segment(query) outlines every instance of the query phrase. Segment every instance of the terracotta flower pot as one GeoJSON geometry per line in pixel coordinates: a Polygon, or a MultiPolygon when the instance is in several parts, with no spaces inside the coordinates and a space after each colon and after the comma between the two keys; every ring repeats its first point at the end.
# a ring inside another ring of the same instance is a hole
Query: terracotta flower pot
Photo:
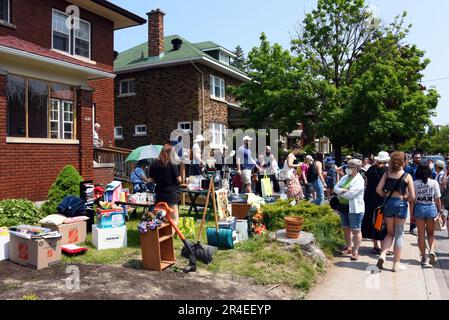
{"type": "Polygon", "coordinates": [[[299,237],[302,226],[305,220],[301,217],[293,216],[289,216],[284,218],[286,229],[286,234],[287,238],[296,239],[299,237]]]}

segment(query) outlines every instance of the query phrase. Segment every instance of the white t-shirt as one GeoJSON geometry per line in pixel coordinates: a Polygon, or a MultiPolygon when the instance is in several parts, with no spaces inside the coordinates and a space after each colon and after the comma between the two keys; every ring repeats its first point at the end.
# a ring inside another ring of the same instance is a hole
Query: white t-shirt
{"type": "Polygon", "coordinates": [[[425,184],[421,179],[414,181],[414,185],[416,194],[416,203],[425,204],[429,204],[434,203],[435,199],[437,199],[441,197],[440,188],[438,182],[432,179],[428,179],[427,183],[425,184]]]}
{"type": "Polygon", "coordinates": [[[201,149],[198,143],[195,143],[192,148],[193,156],[193,164],[200,164],[202,163],[201,154],[201,149]]]}

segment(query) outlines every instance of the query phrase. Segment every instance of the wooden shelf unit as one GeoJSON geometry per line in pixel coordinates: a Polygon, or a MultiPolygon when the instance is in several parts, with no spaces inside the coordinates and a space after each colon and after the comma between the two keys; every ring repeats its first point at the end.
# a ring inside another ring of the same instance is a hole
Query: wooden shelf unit
{"type": "Polygon", "coordinates": [[[175,256],[173,240],[173,230],[170,224],[165,223],[154,230],[148,230],[148,232],[144,234],[140,234],[140,238],[142,253],[143,268],[149,270],[158,271],[162,271],[175,263],[175,256]]]}

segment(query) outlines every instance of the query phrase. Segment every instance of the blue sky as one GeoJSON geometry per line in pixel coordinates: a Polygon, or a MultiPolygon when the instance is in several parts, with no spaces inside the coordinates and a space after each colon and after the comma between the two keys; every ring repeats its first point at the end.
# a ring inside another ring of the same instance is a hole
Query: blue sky
{"type": "MultiPolygon", "coordinates": [[[[219,2],[212,2],[204,0],[152,0],[148,1],[134,0],[112,0],[112,2],[146,18],[146,13],[153,9],[160,8],[166,13],[165,20],[165,35],[177,34],[193,42],[197,42],[209,40],[216,42],[229,49],[234,49],[236,45],[240,44],[246,53],[259,44],[259,37],[261,32],[265,32],[272,43],[276,42],[288,49],[292,35],[298,22],[302,21],[305,12],[309,12],[316,4],[316,0],[230,0],[219,2]]],[[[369,4],[376,7],[382,18],[388,22],[404,10],[408,12],[407,23],[414,24],[407,41],[417,44],[419,48],[426,51],[426,57],[430,58],[432,62],[425,71],[425,80],[431,80],[443,78],[449,78],[449,43],[447,37],[447,33],[449,29],[449,0],[369,0],[369,4]]],[[[146,41],[147,37],[147,25],[123,30],[116,32],[115,49],[120,52],[146,41]]],[[[423,82],[427,87],[435,86],[441,96],[437,111],[438,115],[433,120],[435,124],[449,124],[449,79],[438,81],[423,82]]]]}

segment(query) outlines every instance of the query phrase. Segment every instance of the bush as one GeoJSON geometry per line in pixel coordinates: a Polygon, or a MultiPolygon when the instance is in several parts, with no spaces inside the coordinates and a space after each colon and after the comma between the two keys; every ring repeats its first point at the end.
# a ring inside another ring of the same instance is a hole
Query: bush
{"type": "Polygon", "coordinates": [[[80,196],[79,186],[83,179],[75,168],[71,165],[67,165],[59,174],[55,181],[51,187],[48,193],[47,201],[43,204],[42,208],[42,212],[46,215],[55,214],[57,211],[57,207],[65,196],[73,195],[72,196],[80,196]]]}
{"type": "Polygon", "coordinates": [[[290,206],[290,200],[286,200],[263,206],[261,207],[264,217],[264,223],[269,231],[274,231],[285,228],[284,217],[289,216],[300,216],[304,218],[304,222],[302,230],[313,233],[317,242],[326,254],[331,255],[343,244],[344,239],[339,217],[334,212],[328,205],[318,206],[308,202],[302,202],[298,205],[294,206],[290,206]]]}
{"type": "Polygon", "coordinates": [[[12,227],[21,224],[35,224],[42,218],[42,214],[41,210],[37,208],[33,202],[27,200],[19,199],[13,200],[6,200],[0,201],[0,226],[12,227]]]}

